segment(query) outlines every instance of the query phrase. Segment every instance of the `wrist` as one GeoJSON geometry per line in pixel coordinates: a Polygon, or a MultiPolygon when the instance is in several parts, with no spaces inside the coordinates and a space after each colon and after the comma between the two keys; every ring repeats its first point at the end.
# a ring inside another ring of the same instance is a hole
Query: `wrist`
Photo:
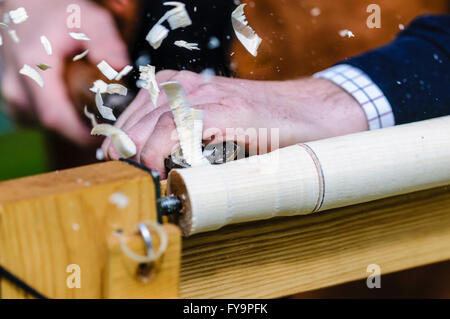
{"type": "Polygon", "coordinates": [[[359,102],[350,94],[338,85],[328,79],[314,79],[317,83],[317,98],[320,104],[318,106],[327,122],[326,125],[331,135],[334,136],[342,135],[364,131],[369,129],[367,118],[365,113],[359,102]]]}
{"type": "Polygon", "coordinates": [[[365,113],[358,101],[352,96],[339,86],[326,79],[309,77],[301,80],[293,81],[296,88],[298,105],[296,114],[297,126],[297,139],[302,139],[301,142],[328,138],[368,130],[368,122],[365,113]]]}

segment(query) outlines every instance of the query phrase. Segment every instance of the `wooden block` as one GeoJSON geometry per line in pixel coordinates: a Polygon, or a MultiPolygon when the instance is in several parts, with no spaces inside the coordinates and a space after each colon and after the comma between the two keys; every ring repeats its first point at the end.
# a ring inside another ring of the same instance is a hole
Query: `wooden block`
{"type": "Polygon", "coordinates": [[[304,216],[278,218],[264,221],[230,226],[218,231],[197,235],[183,240],[180,292],[180,298],[274,298],[367,278],[368,274],[366,270],[369,264],[378,264],[383,274],[450,259],[450,187],[444,187],[304,216]]]}
{"type": "MultiPolygon", "coordinates": [[[[104,298],[111,298],[115,299],[126,298],[150,299],[163,298],[178,298],[179,280],[181,257],[181,232],[179,228],[172,224],[168,224],[163,226],[168,236],[168,245],[160,263],[153,267],[147,282],[140,280],[138,274],[139,264],[132,260],[123,253],[118,236],[114,235],[109,238],[107,252],[108,255],[104,278],[104,298]]],[[[139,235],[127,236],[128,247],[140,255],[145,255],[143,238],[139,235]]],[[[159,238],[152,233],[152,240],[155,246],[155,251],[159,246],[159,238]]]]}
{"type": "MultiPolygon", "coordinates": [[[[115,229],[132,230],[141,221],[156,219],[154,191],[154,183],[147,173],[122,162],[107,162],[63,171],[30,177],[0,183],[0,263],[13,273],[43,294],[52,298],[102,298],[102,268],[105,263],[105,240],[115,229]],[[79,265],[81,272],[81,288],[68,288],[66,281],[70,273],[66,272],[67,267],[72,264],[79,265]],[[122,209],[110,202],[110,196],[118,191],[129,199],[128,205],[122,209]]],[[[2,298],[15,296],[14,289],[9,289],[7,281],[3,280],[1,284],[2,298]]]]}

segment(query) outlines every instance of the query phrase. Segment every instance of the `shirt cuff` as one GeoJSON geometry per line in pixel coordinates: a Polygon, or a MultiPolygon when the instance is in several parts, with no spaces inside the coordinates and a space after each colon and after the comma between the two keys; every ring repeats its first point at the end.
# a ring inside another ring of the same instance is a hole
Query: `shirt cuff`
{"type": "Polygon", "coordinates": [[[395,120],[390,103],[389,102],[381,90],[370,78],[370,77],[361,70],[353,66],[345,64],[339,64],[323,71],[317,73],[312,76],[319,78],[324,78],[333,82],[342,88],[354,97],[359,103],[365,112],[368,122],[370,130],[378,129],[393,126],[395,125],[395,120]]]}

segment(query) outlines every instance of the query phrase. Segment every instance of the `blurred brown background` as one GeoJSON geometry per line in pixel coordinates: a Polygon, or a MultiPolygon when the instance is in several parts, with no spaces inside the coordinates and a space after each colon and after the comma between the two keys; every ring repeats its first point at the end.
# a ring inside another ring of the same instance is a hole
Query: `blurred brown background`
{"type": "Polygon", "coordinates": [[[251,79],[278,80],[289,79],[312,74],[328,67],[339,61],[385,44],[394,39],[399,30],[399,24],[406,26],[416,16],[429,13],[447,13],[449,9],[449,1],[445,0],[339,0],[335,1],[323,0],[246,0],[241,2],[247,3],[245,10],[249,24],[263,40],[256,58],[247,53],[240,43],[234,42],[231,50],[235,53],[233,57],[236,64],[236,76],[251,79]],[[367,5],[375,3],[381,7],[381,29],[368,29],[366,21],[370,14],[366,12],[367,5]],[[344,29],[350,30],[355,34],[354,38],[343,38],[337,33],[344,29]],[[320,10],[319,16],[313,16],[312,11],[315,7],[320,10]]]}

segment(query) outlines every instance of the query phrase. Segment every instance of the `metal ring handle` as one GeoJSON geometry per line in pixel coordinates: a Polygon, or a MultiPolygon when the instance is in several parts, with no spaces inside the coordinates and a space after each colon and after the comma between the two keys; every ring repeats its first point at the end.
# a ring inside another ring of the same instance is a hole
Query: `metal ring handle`
{"type": "Polygon", "coordinates": [[[138,255],[129,248],[126,243],[126,237],[122,234],[120,238],[120,242],[121,248],[125,255],[131,259],[139,263],[149,263],[153,262],[157,260],[163,255],[167,248],[168,242],[168,238],[163,226],[153,221],[149,221],[138,224],[138,228],[144,240],[146,247],[147,252],[147,256],[138,255]],[[158,249],[155,253],[153,246],[150,230],[153,230],[159,236],[160,240],[160,244],[158,249]],[[145,227],[141,226],[144,225],[145,227]]]}

